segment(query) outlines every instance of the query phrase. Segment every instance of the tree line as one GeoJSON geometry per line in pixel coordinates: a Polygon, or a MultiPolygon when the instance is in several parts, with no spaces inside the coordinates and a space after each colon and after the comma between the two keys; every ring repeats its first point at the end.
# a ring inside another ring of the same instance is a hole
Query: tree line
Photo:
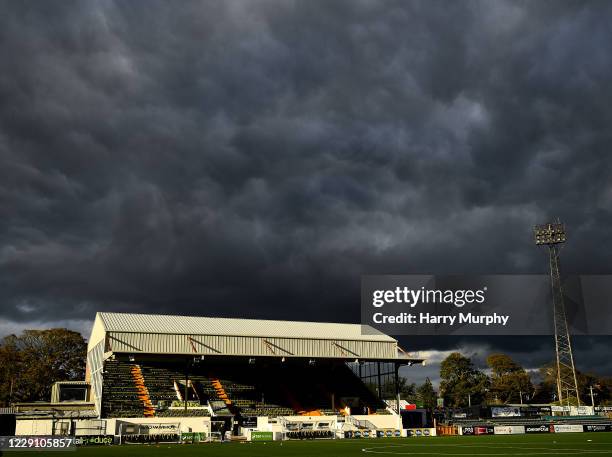
{"type": "MultiPolygon", "coordinates": [[[[537,371],[537,383],[533,380],[532,375],[508,355],[498,353],[489,355],[486,360],[487,370],[482,370],[477,368],[469,357],[454,351],[440,363],[440,385],[439,392],[432,394],[433,389],[428,378],[423,385],[403,384],[403,397],[409,401],[413,400],[428,408],[434,408],[438,397],[443,398],[445,407],[463,407],[487,404],[553,403],[557,401],[556,394],[556,367],[554,363],[547,364],[537,371]]],[[[591,405],[592,400],[596,405],[612,405],[612,377],[603,377],[577,371],[578,385],[581,404],[591,405]]]]}
{"type": "Polygon", "coordinates": [[[0,340],[0,406],[7,406],[13,402],[49,401],[51,386],[55,381],[74,380],[84,380],[86,353],[86,345],[85,341],[80,333],[65,329],[58,328],[46,330],[26,330],[20,335],[9,335],[0,340]]]}

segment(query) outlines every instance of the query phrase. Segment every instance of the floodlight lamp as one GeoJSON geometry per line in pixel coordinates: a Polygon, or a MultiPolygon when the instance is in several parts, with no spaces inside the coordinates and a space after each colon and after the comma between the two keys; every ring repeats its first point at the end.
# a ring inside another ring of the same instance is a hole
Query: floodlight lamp
{"type": "Polygon", "coordinates": [[[548,224],[538,225],[534,227],[534,237],[536,245],[540,245],[544,244],[549,245],[563,243],[566,241],[566,236],[564,224],[560,223],[550,223],[548,224]]]}

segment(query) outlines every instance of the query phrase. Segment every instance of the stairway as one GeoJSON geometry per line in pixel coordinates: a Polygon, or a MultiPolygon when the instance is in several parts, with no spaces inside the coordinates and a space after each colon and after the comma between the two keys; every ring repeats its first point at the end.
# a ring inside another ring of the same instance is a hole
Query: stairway
{"type": "Polygon", "coordinates": [[[218,398],[224,402],[227,407],[227,410],[233,415],[238,415],[238,409],[233,403],[227,394],[220,381],[218,378],[212,378],[211,383],[216,393],[218,398]]]}
{"type": "Polygon", "coordinates": [[[141,369],[139,365],[133,365],[131,368],[131,372],[138,394],[138,398],[142,401],[144,408],[144,417],[153,417],[155,414],[155,409],[152,404],[150,400],[149,393],[144,383],[144,378],[141,369]]]}
{"type": "Polygon", "coordinates": [[[224,401],[224,402],[228,407],[232,405],[232,401],[229,398],[219,379],[212,379],[211,383],[217,394],[218,398],[224,401]]]}

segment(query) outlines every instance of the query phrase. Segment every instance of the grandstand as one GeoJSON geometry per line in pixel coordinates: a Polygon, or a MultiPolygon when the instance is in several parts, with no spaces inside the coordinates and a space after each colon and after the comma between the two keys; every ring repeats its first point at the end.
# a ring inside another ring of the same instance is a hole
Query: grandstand
{"type": "Polygon", "coordinates": [[[91,398],[99,417],[104,419],[133,418],[203,417],[244,420],[248,417],[373,415],[390,415],[399,413],[386,406],[385,400],[396,399],[398,394],[398,371],[401,366],[422,363],[422,359],[411,357],[402,350],[395,339],[369,328],[363,329],[361,325],[324,323],[113,313],[97,313],[88,344],[87,380],[91,385],[91,398]]]}

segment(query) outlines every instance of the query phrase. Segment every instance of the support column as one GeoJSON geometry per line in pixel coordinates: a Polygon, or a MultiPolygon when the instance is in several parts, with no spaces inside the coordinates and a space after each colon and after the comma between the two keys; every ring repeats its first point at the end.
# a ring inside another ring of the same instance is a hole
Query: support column
{"type": "Polygon", "coordinates": [[[186,360],[185,371],[185,381],[184,402],[184,410],[186,414],[187,412],[188,390],[189,374],[189,359],[186,360]]]}
{"type": "Polygon", "coordinates": [[[381,363],[379,362],[377,362],[377,378],[378,392],[378,396],[381,401],[383,396],[383,394],[382,396],[381,377],[381,363]]]}
{"type": "Polygon", "coordinates": [[[400,415],[400,399],[399,378],[399,369],[400,365],[396,363],[395,364],[394,376],[394,380],[396,399],[396,403],[397,401],[396,408],[397,414],[400,415]]]}

